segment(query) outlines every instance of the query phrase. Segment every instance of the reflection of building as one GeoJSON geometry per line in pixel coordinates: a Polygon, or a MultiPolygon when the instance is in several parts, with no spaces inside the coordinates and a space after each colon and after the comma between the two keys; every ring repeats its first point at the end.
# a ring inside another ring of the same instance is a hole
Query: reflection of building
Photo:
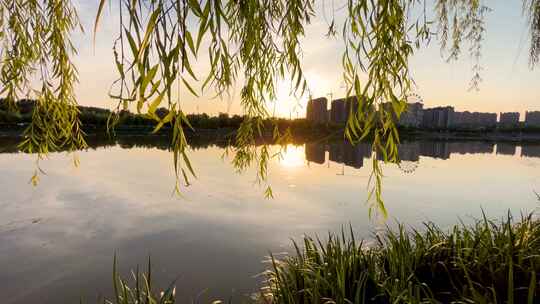
{"type": "Polygon", "coordinates": [[[353,146],[349,144],[345,144],[344,154],[343,157],[343,161],[345,165],[355,168],[361,168],[363,165],[363,155],[361,150],[357,144],[357,146],[353,146]]]}
{"type": "Polygon", "coordinates": [[[489,142],[453,142],[449,143],[449,153],[468,154],[472,154],[485,153],[492,154],[494,149],[494,144],[489,142]]]}
{"type": "Polygon", "coordinates": [[[418,142],[404,142],[406,143],[401,143],[398,148],[398,155],[400,160],[405,161],[417,161],[419,160],[420,150],[420,143],[418,142]]]}
{"type": "Polygon", "coordinates": [[[322,98],[312,99],[308,101],[306,112],[306,120],[318,123],[323,123],[327,122],[328,115],[327,112],[327,99],[323,97],[322,98]]]}
{"type": "Polygon", "coordinates": [[[498,154],[505,155],[515,155],[516,151],[516,145],[513,143],[497,143],[497,149],[496,153],[498,154]]]}
{"type": "Polygon", "coordinates": [[[354,146],[345,140],[341,142],[334,142],[329,145],[329,159],[332,161],[356,168],[361,168],[363,165],[363,159],[371,157],[371,145],[366,143],[360,143],[354,146]]]}
{"type": "Polygon", "coordinates": [[[450,154],[448,142],[420,142],[420,153],[422,156],[426,156],[436,158],[448,159],[450,156],[450,154]]]}
{"type": "Polygon", "coordinates": [[[508,112],[504,113],[502,112],[500,113],[499,122],[499,127],[505,128],[509,128],[516,127],[519,125],[519,117],[521,115],[517,112],[508,112]]]}
{"type": "MultiPolygon", "coordinates": [[[[414,141],[410,142],[403,142],[398,147],[398,156],[401,161],[418,162],[420,156],[443,159],[448,159],[452,153],[463,154],[492,154],[494,151],[495,144],[491,142],[469,141],[458,142],[438,141],[414,141]]],[[[331,142],[327,144],[317,143],[307,143],[305,146],[305,153],[307,161],[319,164],[323,164],[326,160],[325,153],[329,150],[329,160],[341,164],[359,169],[363,167],[364,159],[370,159],[372,156],[372,146],[368,143],[360,143],[353,146],[347,140],[336,142],[331,142]]],[[[516,143],[504,142],[506,143],[497,143],[497,148],[496,153],[506,155],[514,155],[516,151],[516,143]]],[[[529,157],[540,157],[540,144],[529,144],[523,146],[521,155],[529,157]]],[[[382,153],[377,153],[378,160],[383,160],[382,153]]]]}
{"type": "Polygon", "coordinates": [[[306,143],[305,146],[305,154],[306,158],[309,162],[313,162],[319,164],[324,164],[325,162],[325,147],[323,144],[317,143],[306,143]]]}
{"type": "Polygon", "coordinates": [[[521,150],[521,156],[530,157],[540,157],[540,144],[523,144],[521,150]]]}
{"type": "Polygon", "coordinates": [[[340,142],[333,142],[329,144],[329,160],[334,162],[343,163],[344,145],[340,142]]]}
{"type": "Polygon", "coordinates": [[[540,127],[540,111],[527,111],[525,114],[525,126],[528,127],[540,127]]]}

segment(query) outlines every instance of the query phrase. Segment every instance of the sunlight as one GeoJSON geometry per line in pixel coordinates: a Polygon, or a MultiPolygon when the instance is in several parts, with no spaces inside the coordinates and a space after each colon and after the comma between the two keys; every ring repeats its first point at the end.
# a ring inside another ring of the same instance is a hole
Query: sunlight
{"type": "Polygon", "coordinates": [[[305,163],[305,153],[304,146],[287,145],[286,150],[282,151],[280,161],[279,161],[282,166],[288,168],[295,168],[303,166],[305,163]]]}
{"type": "Polygon", "coordinates": [[[305,114],[305,102],[302,100],[306,98],[300,98],[300,100],[291,93],[291,85],[289,81],[283,80],[277,84],[276,89],[276,98],[274,104],[270,105],[269,109],[271,114],[276,117],[292,118],[301,117],[305,114]]]}
{"type": "MultiPolygon", "coordinates": [[[[311,74],[306,76],[308,87],[303,96],[295,96],[291,92],[291,83],[289,79],[281,80],[276,86],[276,96],[275,103],[269,106],[270,113],[274,116],[294,119],[295,118],[303,118],[306,114],[306,108],[310,92],[314,96],[318,96],[329,97],[328,93],[333,91],[332,85],[336,85],[319,74],[311,74]]],[[[338,91],[334,91],[336,94],[338,91]]]]}

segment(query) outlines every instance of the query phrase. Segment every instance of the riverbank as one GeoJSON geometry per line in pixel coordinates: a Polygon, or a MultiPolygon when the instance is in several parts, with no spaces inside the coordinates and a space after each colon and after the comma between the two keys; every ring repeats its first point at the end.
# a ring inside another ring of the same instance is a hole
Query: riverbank
{"type": "MultiPolygon", "coordinates": [[[[472,140],[479,141],[508,142],[536,142],[540,141],[540,130],[472,130],[468,131],[460,130],[435,130],[405,129],[400,131],[401,140],[417,140],[460,141],[472,140]]],[[[292,135],[297,138],[302,138],[310,140],[317,140],[323,138],[337,140],[343,138],[344,129],[337,127],[328,128],[323,126],[307,126],[302,124],[301,127],[290,127],[292,135]]],[[[215,128],[196,128],[192,130],[188,128],[185,129],[186,135],[191,138],[212,138],[218,140],[228,140],[233,139],[238,129],[234,127],[217,127],[215,128]]],[[[156,134],[153,133],[153,126],[141,125],[122,125],[114,128],[114,134],[125,136],[166,136],[170,134],[170,128],[164,127],[156,134]]],[[[27,125],[25,124],[0,124],[0,136],[5,137],[21,137],[27,125]]],[[[109,136],[107,129],[100,125],[86,125],[82,128],[88,136],[97,137],[109,136]]],[[[272,131],[267,134],[271,137],[272,131]]]]}
{"type": "Polygon", "coordinates": [[[366,247],[362,241],[355,240],[353,232],[347,239],[344,232],[340,235],[330,235],[327,242],[322,242],[317,238],[305,237],[302,244],[295,244],[296,255],[279,261],[273,259],[272,268],[268,274],[269,285],[266,294],[272,303],[320,303],[324,301],[336,303],[537,303],[540,299],[540,285],[538,279],[540,275],[540,223],[532,214],[524,215],[516,222],[509,214],[506,220],[492,221],[486,217],[469,226],[459,224],[447,230],[428,222],[422,231],[408,231],[401,225],[397,231],[388,230],[376,236],[376,245],[366,247]]]}
{"type": "MultiPolygon", "coordinates": [[[[294,243],[295,253],[280,259],[271,256],[265,273],[266,282],[255,297],[254,303],[290,304],[305,303],[527,303],[538,303],[540,295],[540,223],[531,212],[515,221],[509,213],[507,218],[499,221],[488,220],[487,216],[471,225],[458,224],[449,229],[443,229],[428,221],[422,231],[408,230],[402,225],[395,231],[388,228],[382,233],[377,234],[371,244],[357,239],[352,231],[329,235],[324,241],[316,237],[304,237],[301,243],[294,243]]],[[[141,284],[145,277],[137,272],[134,286],[144,286],[139,293],[122,294],[122,290],[134,290],[132,286],[118,275],[115,256],[113,270],[117,299],[122,299],[121,303],[141,303],[150,297],[160,303],[174,303],[176,299],[174,284],[158,295],[152,292],[152,286],[141,284]]]]}

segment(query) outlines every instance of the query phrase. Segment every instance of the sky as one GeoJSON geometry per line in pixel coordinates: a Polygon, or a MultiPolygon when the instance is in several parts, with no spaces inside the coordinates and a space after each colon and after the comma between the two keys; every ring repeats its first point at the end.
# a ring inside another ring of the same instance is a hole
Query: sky
{"type": "MultiPolygon", "coordinates": [[[[454,106],[457,111],[509,112],[516,111],[524,115],[525,110],[540,110],[540,66],[531,71],[528,64],[529,34],[526,25],[526,18],[522,16],[522,5],[520,0],[492,0],[484,2],[493,10],[486,17],[487,31],[483,45],[481,64],[483,68],[481,75],[483,79],[479,91],[469,91],[469,82],[472,76],[472,61],[467,55],[467,45],[463,46],[464,53],[457,62],[447,63],[442,56],[437,40],[433,40],[430,45],[417,51],[410,61],[412,76],[416,84],[414,91],[422,97],[425,107],[448,105],[454,106]]],[[[74,40],[79,52],[75,59],[81,78],[76,90],[79,104],[111,108],[117,104],[107,96],[111,84],[118,76],[114,65],[112,47],[118,25],[117,13],[114,4],[106,8],[98,32],[95,46],[92,35],[98,0],[76,0],[85,33],[75,33],[74,40]]],[[[317,16],[307,28],[306,36],[302,41],[302,54],[304,71],[310,89],[314,97],[327,96],[340,97],[344,95],[344,89],[340,59],[343,49],[343,41],[338,38],[326,38],[328,14],[322,14],[322,2],[316,1],[317,16]]],[[[205,112],[211,114],[222,112],[233,114],[242,113],[237,89],[233,91],[231,96],[220,99],[207,94],[198,98],[185,94],[181,97],[183,109],[188,112],[205,112]]],[[[285,80],[278,85],[278,100],[276,100],[275,115],[285,117],[303,117],[308,97],[296,98],[289,95],[289,84],[285,80]]],[[[339,10],[335,15],[338,22],[341,17],[339,10]]],[[[340,7],[340,1],[336,0],[335,7],[340,7]]],[[[327,10],[331,2],[326,1],[327,10]]]]}

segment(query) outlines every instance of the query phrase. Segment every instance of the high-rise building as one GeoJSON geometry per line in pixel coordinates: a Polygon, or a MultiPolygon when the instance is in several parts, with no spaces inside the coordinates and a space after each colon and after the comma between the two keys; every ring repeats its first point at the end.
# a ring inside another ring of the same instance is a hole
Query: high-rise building
{"type": "Polygon", "coordinates": [[[326,123],[328,117],[327,110],[327,106],[328,100],[324,97],[320,97],[322,98],[312,99],[308,101],[306,112],[306,119],[313,122],[318,123],[326,123]]]}
{"type": "Polygon", "coordinates": [[[495,113],[481,113],[483,112],[477,113],[475,111],[476,117],[476,127],[481,128],[492,128],[496,127],[497,123],[497,114],[495,113]]]}
{"type": "Polygon", "coordinates": [[[499,127],[506,128],[517,127],[519,124],[519,119],[520,115],[519,112],[508,112],[504,113],[502,112],[500,113],[499,122],[499,127]]]}
{"type": "Polygon", "coordinates": [[[330,115],[330,122],[336,124],[345,124],[347,121],[351,113],[355,114],[358,110],[359,105],[357,97],[347,97],[349,98],[344,98],[332,100],[331,104],[330,115]]]}
{"type": "Polygon", "coordinates": [[[540,111],[527,111],[525,114],[525,126],[528,127],[540,127],[540,111]]]}
{"type": "Polygon", "coordinates": [[[497,114],[493,113],[473,112],[466,111],[464,112],[454,112],[454,117],[452,127],[460,129],[468,129],[475,128],[473,129],[489,128],[494,128],[497,124],[497,114]]]}
{"type": "MultiPolygon", "coordinates": [[[[519,126],[519,112],[514,112],[500,113],[500,120],[496,113],[478,112],[456,112],[453,107],[449,106],[423,109],[423,103],[408,103],[404,112],[400,113],[399,121],[395,112],[393,118],[398,125],[408,127],[422,127],[428,129],[444,130],[445,129],[489,129],[497,127],[514,127],[519,126]]],[[[320,98],[309,100],[307,108],[307,120],[319,123],[329,122],[333,124],[337,124],[344,125],[348,120],[351,114],[355,115],[360,112],[367,117],[376,113],[374,104],[368,107],[366,101],[353,96],[352,97],[336,99],[331,101],[331,108],[327,111],[327,98],[320,98]]],[[[540,128],[540,111],[527,111],[525,117],[525,127],[536,127],[540,128]]],[[[392,113],[394,111],[391,103],[387,102],[378,105],[383,109],[392,113]]]]}
{"type": "Polygon", "coordinates": [[[412,127],[418,128],[422,124],[424,111],[422,103],[416,102],[418,103],[408,103],[405,111],[401,115],[399,121],[399,126],[412,127]]]}
{"type": "Polygon", "coordinates": [[[347,120],[347,114],[346,110],[345,99],[335,99],[337,100],[332,100],[331,104],[330,115],[330,122],[336,124],[344,124],[347,120]]]}
{"type": "Polygon", "coordinates": [[[432,108],[424,110],[422,122],[422,126],[426,128],[435,129],[446,129],[452,126],[453,124],[454,108],[449,106],[445,107],[440,107],[432,108]]]}
{"type": "Polygon", "coordinates": [[[468,111],[463,111],[465,112],[455,112],[454,115],[454,120],[453,127],[456,128],[468,128],[473,127],[475,123],[474,120],[473,113],[472,113],[468,111]]]}

